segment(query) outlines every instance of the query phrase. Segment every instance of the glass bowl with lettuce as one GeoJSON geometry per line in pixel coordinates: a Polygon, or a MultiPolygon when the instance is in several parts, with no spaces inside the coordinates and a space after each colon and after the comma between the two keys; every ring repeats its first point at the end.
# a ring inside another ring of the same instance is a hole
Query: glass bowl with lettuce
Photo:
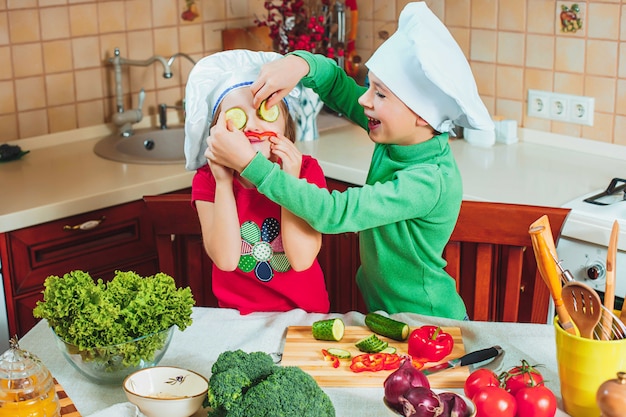
{"type": "Polygon", "coordinates": [[[167,350],[176,326],[182,331],[192,323],[191,314],[194,301],[190,288],[177,288],[174,279],[167,274],[159,273],[145,278],[133,272],[117,272],[111,281],[95,280],[85,271],[72,271],[62,276],[49,276],[44,283],[43,300],[38,302],[33,312],[35,317],[46,319],[54,334],[59,348],[70,364],[79,372],[91,381],[101,384],[118,384],[134,371],[157,365],[167,350]]]}

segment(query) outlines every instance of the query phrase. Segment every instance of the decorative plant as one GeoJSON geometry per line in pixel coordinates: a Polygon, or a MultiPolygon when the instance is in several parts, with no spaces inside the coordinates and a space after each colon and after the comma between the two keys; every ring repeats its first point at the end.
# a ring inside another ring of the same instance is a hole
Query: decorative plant
{"type": "Polygon", "coordinates": [[[333,24],[331,11],[330,0],[269,0],[264,2],[264,7],[268,11],[266,19],[255,19],[256,26],[267,26],[273,43],[274,50],[283,54],[295,50],[305,50],[315,53],[319,53],[331,58],[336,58],[344,55],[343,45],[336,42],[333,38],[333,34],[336,30],[336,24],[333,24]]]}

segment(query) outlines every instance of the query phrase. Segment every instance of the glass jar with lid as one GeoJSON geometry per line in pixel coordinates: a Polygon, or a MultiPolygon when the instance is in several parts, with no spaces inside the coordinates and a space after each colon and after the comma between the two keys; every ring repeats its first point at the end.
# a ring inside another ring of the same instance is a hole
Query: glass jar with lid
{"type": "Polygon", "coordinates": [[[0,356],[0,417],[60,417],[60,407],[54,381],[50,372],[36,356],[19,348],[17,337],[10,340],[10,348],[0,356]]]}

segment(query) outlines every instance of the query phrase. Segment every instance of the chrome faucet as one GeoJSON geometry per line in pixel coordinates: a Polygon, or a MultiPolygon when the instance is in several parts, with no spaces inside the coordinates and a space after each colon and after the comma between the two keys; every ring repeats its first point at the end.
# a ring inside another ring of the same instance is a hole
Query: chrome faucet
{"type": "Polygon", "coordinates": [[[140,122],[143,117],[142,108],[145,97],[145,93],[143,89],[139,92],[139,101],[137,109],[124,110],[123,99],[122,76],[121,65],[142,66],[147,66],[157,61],[163,65],[164,69],[163,77],[169,80],[173,75],[170,66],[177,54],[171,57],[169,63],[161,56],[155,55],[145,60],[133,60],[120,57],[119,47],[114,49],[114,57],[109,58],[109,62],[114,65],[115,83],[115,89],[117,113],[112,118],[113,123],[118,127],[118,131],[121,136],[127,137],[133,135],[132,124],[140,122]]]}

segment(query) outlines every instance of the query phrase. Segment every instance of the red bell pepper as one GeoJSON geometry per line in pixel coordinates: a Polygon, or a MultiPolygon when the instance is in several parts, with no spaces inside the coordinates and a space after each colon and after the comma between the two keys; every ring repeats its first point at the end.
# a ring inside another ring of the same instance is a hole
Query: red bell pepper
{"type": "Polygon", "coordinates": [[[330,361],[332,362],[332,366],[335,368],[337,368],[340,366],[340,362],[339,358],[335,356],[330,354],[326,349],[322,349],[322,353],[324,357],[325,360],[330,361]]]}
{"type": "Polygon", "coordinates": [[[450,334],[445,332],[438,326],[426,325],[412,331],[409,337],[408,344],[408,352],[411,357],[415,359],[423,358],[430,362],[435,362],[439,361],[451,353],[454,343],[453,338],[450,334]]]}

